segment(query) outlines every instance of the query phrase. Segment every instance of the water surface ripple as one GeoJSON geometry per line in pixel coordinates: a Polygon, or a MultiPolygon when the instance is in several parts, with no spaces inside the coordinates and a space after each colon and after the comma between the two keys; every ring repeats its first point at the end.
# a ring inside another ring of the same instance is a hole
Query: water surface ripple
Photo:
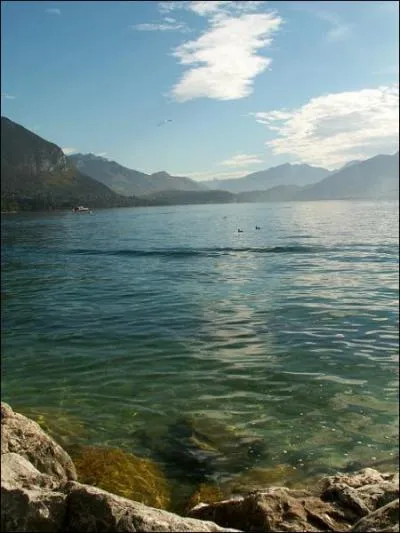
{"type": "Polygon", "coordinates": [[[351,460],[370,462],[395,455],[398,442],[398,202],[311,202],[305,203],[215,205],[101,210],[91,216],[68,213],[7,216],[2,219],[2,395],[16,409],[57,409],[79,419],[88,431],[76,437],[92,443],[118,446],[140,453],[153,453],[134,436],[148,427],[165,428],[183,414],[207,417],[266,440],[267,452],[262,460],[263,467],[283,463],[307,473],[316,468],[344,468],[351,460]]]}

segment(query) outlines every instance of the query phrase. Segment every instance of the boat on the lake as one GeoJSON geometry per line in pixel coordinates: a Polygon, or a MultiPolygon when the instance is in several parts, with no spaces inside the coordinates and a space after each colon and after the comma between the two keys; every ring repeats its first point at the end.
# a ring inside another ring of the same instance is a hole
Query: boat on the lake
{"type": "Polygon", "coordinates": [[[80,206],[76,207],[75,207],[71,210],[75,213],[87,213],[91,214],[92,212],[88,207],[80,206]]]}

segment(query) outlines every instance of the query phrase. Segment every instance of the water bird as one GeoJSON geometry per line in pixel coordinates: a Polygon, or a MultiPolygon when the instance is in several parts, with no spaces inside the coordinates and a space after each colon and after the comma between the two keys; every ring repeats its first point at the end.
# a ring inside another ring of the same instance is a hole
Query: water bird
{"type": "Polygon", "coordinates": [[[238,233],[242,233],[243,231],[243,229],[242,231],[239,227],[238,229],[238,233]]]}
{"type": "Polygon", "coordinates": [[[168,119],[163,121],[162,121],[159,123],[158,123],[157,127],[159,127],[165,124],[172,122],[172,119],[168,119]]]}
{"type": "Polygon", "coordinates": [[[256,231],[257,230],[258,230],[262,229],[258,226],[255,226],[256,231]]]}

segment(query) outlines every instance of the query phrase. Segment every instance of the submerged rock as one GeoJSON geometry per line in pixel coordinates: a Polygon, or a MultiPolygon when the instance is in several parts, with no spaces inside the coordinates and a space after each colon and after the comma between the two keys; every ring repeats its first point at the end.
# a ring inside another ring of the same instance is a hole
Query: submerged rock
{"type": "Polygon", "coordinates": [[[240,474],[233,477],[221,485],[225,495],[242,494],[265,488],[274,485],[282,486],[287,484],[291,481],[297,479],[297,474],[290,465],[284,464],[279,464],[274,467],[268,468],[262,468],[258,467],[250,469],[240,474]]]}
{"type": "Polygon", "coordinates": [[[165,477],[159,467],[151,459],[140,458],[119,449],[98,447],[82,447],[79,455],[74,458],[75,464],[79,479],[83,483],[90,484],[121,496],[163,509],[168,507],[170,500],[169,488],[165,477]]]}
{"type": "Polygon", "coordinates": [[[255,463],[261,456],[265,456],[266,448],[264,440],[260,438],[244,434],[218,421],[203,417],[196,418],[192,417],[183,417],[168,426],[166,436],[153,439],[150,434],[142,434],[142,442],[158,457],[177,474],[187,478],[188,475],[198,482],[204,482],[212,480],[214,476],[226,473],[239,472],[255,463]]]}
{"type": "Polygon", "coordinates": [[[46,433],[54,439],[62,446],[68,449],[74,446],[78,442],[88,437],[89,431],[81,419],[68,413],[63,409],[55,407],[47,407],[45,408],[21,408],[21,413],[25,416],[36,422],[46,433]]]}
{"type": "Polygon", "coordinates": [[[188,512],[194,507],[201,503],[206,504],[210,503],[214,503],[223,499],[224,495],[220,488],[214,484],[200,484],[198,488],[194,492],[186,503],[186,507],[185,511],[188,512]]]}

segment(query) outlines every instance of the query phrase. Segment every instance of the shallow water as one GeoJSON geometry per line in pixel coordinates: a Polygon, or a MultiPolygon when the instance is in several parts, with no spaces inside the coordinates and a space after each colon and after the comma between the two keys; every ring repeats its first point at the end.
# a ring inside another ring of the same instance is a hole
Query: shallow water
{"type": "MultiPolygon", "coordinates": [[[[303,476],[344,467],[354,460],[367,463],[394,456],[398,448],[398,202],[312,202],[304,203],[216,205],[100,210],[89,216],[70,213],[11,215],[2,218],[2,398],[18,410],[59,413],[61,418],[79,419],[78,431],[59,425],[72,441],[118,447],[168,463],[136,437],[141,433],[154,434],[161,444],[169,427],[184,414],[220,422],[234,431],[265,439],[266,450],[255,463],[264,468],[283,463],[303,476]]],[[[218,466],[213,478],[222,479],[231,476],[229,461],[218,466]]],[[[177,479],[183,473],[178,459],[167,467],[177,479]]]]}

